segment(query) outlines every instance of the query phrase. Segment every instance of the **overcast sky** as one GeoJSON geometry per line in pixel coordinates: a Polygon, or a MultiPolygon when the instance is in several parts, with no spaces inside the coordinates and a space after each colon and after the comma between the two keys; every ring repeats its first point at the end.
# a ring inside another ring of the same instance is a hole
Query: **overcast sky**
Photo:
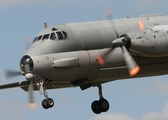
{"type": "MultiPolygon", "coordinates": [[[[78,88],[74,88],[51,90],[48,91],[48,95],[55,100],[55,105],[52,109],[44,110],[41,106],[41,102],[44,98],[44,96],[39,94],[39,91],[35,92],[35,98],[38,105],[37,109],[29,109],[27,106],[27,93],[19,88],[0,91],[0,119],[3,120],[43,120],[49,119],[68,120],[168,120],[168,75],[163,76],[132,79],[122,80],[104,84],[103,89],[104,97],[110,102],[110,108],[108,112],[96,116],[92,111],[90,106],[92,102],[98,98],[98,93],[97,88],[90,88],[86,91],[82,91],[78,88]]],[[[4,75],[4,69],[7,68],[19,70],[19,62],[26,50],[24,39],[33,39],[43,28],[43,23],[48,21],[48,25],[85,21],[93,21],[100,20],[100,18],[105,20],[104,11],[108,8],[110,8],[115,19],[124,18],[125,15],[132,17],[137,17],[142,14],[147,14],[162,13],[167,15],[167,10],[168,0],[93,0],[0,0],[0,34],[1,38],[0,51],[1,59],[0,66],[0,84],[24,80],[24,77],[17,77],[12,80],[5,80],[4,75]]]]}

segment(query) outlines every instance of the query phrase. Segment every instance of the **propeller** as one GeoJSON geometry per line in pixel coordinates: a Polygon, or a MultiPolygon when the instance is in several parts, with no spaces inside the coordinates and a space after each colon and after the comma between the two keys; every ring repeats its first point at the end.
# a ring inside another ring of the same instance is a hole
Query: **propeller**
{"type": "Polygon", "coordinates": [[[145,25],[142,19],[140,19],[138,23],[139,28],[142,32],[143,29],[144,31],[145,25]]]}
{"type": "Polygon", "coordinates": [[[4,71],[6,79],[8,79],[21,75],[21,72],[16,70],[5,69],[4,71]]]}
{"type": "MultiPolygon", "coordinates": [[[[28,94],[29,98],[28,96],[29,100],[28,99],[29,103],[28,107],[31,108],[36,108],[37,106],[34,100],[34,93],[33,95],[34,87],[34,83],[32,77],[33,79],[33,74],[29,73],[28,72],[25,76],[25,77],[29,82],[30,80],[30,83],[28,87],[28,94]]],[[[21,72],[20,71],[5,69],[4,72],[5,70],[5,75],[6,79],[8,79],[21,75],[21,72]]]]}
{"type": "Polygon", "coordinates": [[[26,37],[24,40],[26,49],[29,48],[30,44],[31,44],[31,40],[30,37],[26,37]]]}
{"type": "Polygon", "coordinates": [[[29,108],[33,108],[32,109],[37,107],[37,106],[34,100],[34,96],[33,92],[34,90],[33,81],[30,81],[29,88],[28,86],[29,94],[29,106],[28,104],[29,108]]]}
{"type": "MultiPolygon", "coordinates": [[[[126,37],[119,37],[119,35],[116,29],[114,22],[112,18],[112,15],[110,9],[107,9],[105,12],[106,17],[108,18],[109,22],[113,28],[115,32],[115,34],[117,37],[118,38],[113,41],[112,42],[112,49],[116,47],[120,47],[122,50],[124,59],[126,64],[128,68],[128,71],[131,77],[137,74],[140,70],[140,68],[132,57],[129,53],[126,47],[124,46],[126,46],[128,41],[127,41],[126,37]]],[[[98,56],[98,60],[99,64],[103,66],[105,64],[103,59],[99,54],[98,56]]],[[[139,24],[141,30],[145,29],[144,28],[144,25],[142,21],[140,21],[139,24]]]]}

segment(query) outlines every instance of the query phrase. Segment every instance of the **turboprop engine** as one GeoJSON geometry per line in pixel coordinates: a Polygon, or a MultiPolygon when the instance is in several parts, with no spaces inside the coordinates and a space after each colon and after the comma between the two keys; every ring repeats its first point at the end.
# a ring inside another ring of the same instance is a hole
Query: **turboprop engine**
{"type": "Polygon", "coordinates": [[[119,43],[123,45],[124,44],[129,51],[133,54],[138,55],[149,57],[156,57],[167,56],[168,54],[168,25],[164,25],[160,26],[156,26],[150,27],[142,31],[138,32],[131,32],[123,35],[119,38],[113,41],[113,43],[118,45],[119,43]]]}

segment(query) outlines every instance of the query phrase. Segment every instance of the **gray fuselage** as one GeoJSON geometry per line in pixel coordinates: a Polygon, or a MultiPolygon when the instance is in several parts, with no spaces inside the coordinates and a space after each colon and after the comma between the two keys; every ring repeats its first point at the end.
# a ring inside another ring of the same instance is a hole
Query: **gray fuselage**
{"type": "MultiPolygon", "coordinates": [[[[35,58],[40,58],[41,60],[46,57],[57,56],[61,56],[57,58],[53,57],[52,59],[70,58],[75,57],[73,58],[85,59],[85,57],[89,59],[90,56],[86,55],[87,53],[84,54],[84,57],[79,57],[79,52],[84,52],[93,53],[93,57],[91,61],[96,61],[96,54],[99,53],[103,56],[105,54],[104,51],[110,51],[110,53],[105,57],[106,64],[105,66],[101,66],[95,62],[93,66],[88,63],[88,67],[86,71],[87,75],[95,73],[93,77],[92,75],[90,80],[96,83],[102,83],[114,80],[130,78],[123,57],[121,49],[115,47],[115,50],[111,51],[112,42],[114,40],[117,38],[115,31],[115,28],[119,36],[128,33],[135,33],[141,31],[139,27],[139,20],[142,20],[145,26],[145,29],[152,26],[168,25],[168,16],[148,16],[142,16],[138,18],[132,18],[122,19],[111,21],[82,22],[78,23],[64,24],[52,26],[46,28],[39,33],[34,41],[25,54],[35,58]],[[51,33],[56,33],[56,39],[51,39],[51,33]],[[43,39],[44,36],[48,36],[48,38],[43,39]],[[60,33],[62,34],[62,38],[60,37],[60,33]],[[93,67],[93,71],[89,70],[93,67]],[[42,38],[38,39],[40,35],[42,38]],[[65,32],[66,34],[62,33],[65,32]],[[76,54],[76,56],[73,55],[76,54]]],[[[150,76],[167,74],[168,69],[168,59],[166,56],[160,57],[151,57],[133,56],[138,65],[140,66],[141,70],[135,77],[143,77],[150,76]]],[[[69,83],[75,80],[80,79],[79,74],[75,76],[72,75],[73,72],[69,73],[66,77],[58,78],[54,73],[54,71],[50,72],[51,68],[41,71],[43,76],[58,83],[69,83]],[[74,76],[72,77],[67,77],[71,75],[74,76]]],[[[50,63],[46,64],[50,66],[50,63]]],[[[38,71],[37,74],[41,74],[38,71]]],[[[50,61],[52,65],[52,60],[50,61]]],[[[85,77],[87,78],[87,76],[82,76],[85,77]]],[[[80,74],[82,74],[82,70],[80,74]]]]}

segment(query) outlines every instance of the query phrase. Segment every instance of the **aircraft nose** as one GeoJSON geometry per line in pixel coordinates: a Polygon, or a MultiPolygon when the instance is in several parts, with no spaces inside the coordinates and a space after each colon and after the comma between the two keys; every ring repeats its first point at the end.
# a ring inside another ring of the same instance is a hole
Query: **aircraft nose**
{"type": "Polygon", "coordinates": [[[34,67],[33,61],[31,57],[27,55],[25,55],[21,58],[20,63],[20,68],[23,74],[24,74],[28,73],[32,71],[34,67]]]}

